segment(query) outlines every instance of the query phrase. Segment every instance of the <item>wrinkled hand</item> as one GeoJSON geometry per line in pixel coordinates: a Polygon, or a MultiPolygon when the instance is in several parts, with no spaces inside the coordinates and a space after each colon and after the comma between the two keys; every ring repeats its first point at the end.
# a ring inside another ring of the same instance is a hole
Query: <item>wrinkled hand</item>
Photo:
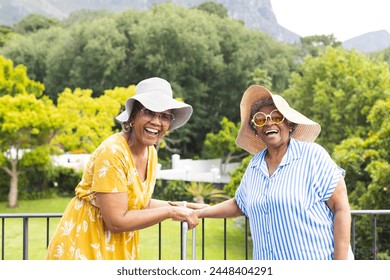
{"type": "Polygon", "coordinates": [[[194,210],[190,209],[191,208],[179,207],[172,207],[172,219],[175,221],[186,221],[188,224],[188,229],[190,229],[194,228],[199,224],[199,220],[197,215],[194,210]]]}

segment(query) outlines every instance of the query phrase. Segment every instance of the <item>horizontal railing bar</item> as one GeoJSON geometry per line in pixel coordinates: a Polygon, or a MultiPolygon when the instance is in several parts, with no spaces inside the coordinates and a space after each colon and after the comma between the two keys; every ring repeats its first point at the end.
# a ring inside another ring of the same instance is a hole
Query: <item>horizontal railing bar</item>
{"type": "Polygon", "coordinates": [[[378,215],[385,214],[383,215],[388,215],[390,214],[390,210],[351,210],[351,214],[354,215],[363,215],[367,214],[378,215]]]}
{"type": "Polygon", "coordinates": [[[25,217],[32,218],[58,218],[62,217],[63,213],[0,213],[0,218],[27,218],[25,217]]]}

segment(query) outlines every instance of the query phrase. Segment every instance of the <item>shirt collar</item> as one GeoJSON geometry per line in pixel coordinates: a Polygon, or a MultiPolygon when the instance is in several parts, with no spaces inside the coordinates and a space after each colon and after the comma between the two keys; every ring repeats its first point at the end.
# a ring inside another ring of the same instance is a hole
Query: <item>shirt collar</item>
{"type": "MultiPolygon", "coordinates": [[[[289,164],[293,161],[298,159],[301,157],[303,146],[302,148],[303,143],[300,141],[295,140],[294,138],[290,138],[290,140],[287,151],[283,158],[279,167],[289,164]]],[[[254,168],[260,168],[263,163],[265,164],[265,156],[268,149],[267,148],[265,149],[254,156],[251,167],[254,168]]]]}

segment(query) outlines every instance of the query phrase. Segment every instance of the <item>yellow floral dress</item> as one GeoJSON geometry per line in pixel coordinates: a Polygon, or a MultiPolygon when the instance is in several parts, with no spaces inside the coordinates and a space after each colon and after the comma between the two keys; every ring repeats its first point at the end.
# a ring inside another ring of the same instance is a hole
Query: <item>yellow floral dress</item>
{"type": "Polygon", "coordinates": [[[154,146],[150,146],[148,152],[147,180],[142,183],[139,177],[129,148],[125,139],[119,133],[106,138],[91,156],[82,177],[81,181],[75,189],[76,196],[69,203],[49,244],[46,255],[46,259],[72,260],[85,260],[89,259],[106,260],[131,260],[138,259],[139,231],[134,231],[119,233],[111,233],[105,226],[99,209],[96,202],[96,192],[112,193],[121,192],[128,192],[128,209],[142,209],[147,206],[151,198],[156,180],[157,154],[154,146]]]}

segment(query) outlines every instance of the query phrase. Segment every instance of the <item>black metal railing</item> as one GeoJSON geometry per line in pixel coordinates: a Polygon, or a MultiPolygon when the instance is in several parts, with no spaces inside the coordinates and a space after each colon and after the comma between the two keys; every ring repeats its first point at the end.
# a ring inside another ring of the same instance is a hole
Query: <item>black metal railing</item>
{"type": "MultiPolygon", "coordinates": [[[[5,260],[5,240],[6,226],[5,221],[8,219],[22,219],[22,238],[23,242],[22,257],[23,260],[29,260],[29,254],[28,249],[29,247],[29,221],[32,219],[40,218],[46,219],[46,246],[47,248],[50,238],[50,219],[57,219],[62,217],[62,213],[30,213],[8,214],[0,214],[1,224],[1,259],[5,260]]],[[[352,226],[351,243],[353,252],[355,252],[356,246],[356,238],[355,225],[356,217],[360,215],[371,215],[373,223],[372,229],[373,241],[373,258],[377,259],[377,221],[378,215],[390,215],[390,210],[351,210],[352,218],[352,226]]],[[[249,223],[247,218],[245,218],[244,232],[245,244],[245,259],[249,260],[249,248],[250,244],[249,223]]],[[[205,260],[205,219],[202,219],[201,236],[201,259],[205,260]]],[[[161,239],[162,233],[161,222],[158,226],[158,257],[160,261],[162,258],[162,243],[161,239]]],[[[224,230],[223,239],[224,249],[223,247],[225,261],[227,258],[227,219],[224,219],[224,230]]],[[[184,238],[182,234],[180,238],[184,238]]]]}

